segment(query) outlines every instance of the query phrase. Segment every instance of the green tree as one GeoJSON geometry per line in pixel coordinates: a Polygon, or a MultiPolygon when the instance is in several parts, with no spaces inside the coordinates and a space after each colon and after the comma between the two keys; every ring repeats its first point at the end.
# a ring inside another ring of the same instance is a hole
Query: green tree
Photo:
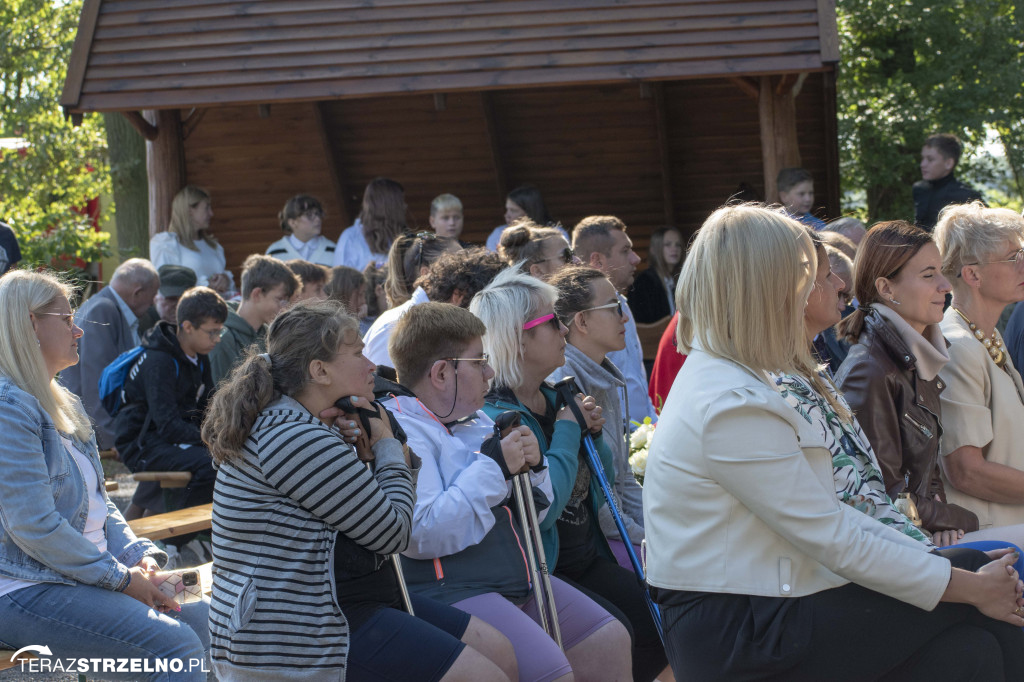
{"type": "Polygon", "coordinates": [[[102,118],[88,114],[77,127],[64,117],[59,101],[81,10],[81,0],[5,0],[0,5],[0,137],[24,138],[25,143],[20,149],[0,152],[0,218],[11,224],[21,244],[24,265],[43,265],[69,269],[107,254],[108,234],[95,231],[89,220],[80,212],[87,202],[111,190],[102,118]]]}
{"type": "MultiPolygon", "coordinates": [[[[1024,5],[1017,0],[837,0],[842,60],[838,83],[838,103],[843,191],[863,194],[866,198],[868,219],[914,218],[910,187],[919,177],[919,152],[925,137],[935,132],[954,132],[971,148],[981,144],[990,128],[999,132],[1014,178],[1010,188],[1020,200],[1024,171],[1024,5]]],[[[970,158],[958,167],[958,174],[970,177],[970,158]]]]}

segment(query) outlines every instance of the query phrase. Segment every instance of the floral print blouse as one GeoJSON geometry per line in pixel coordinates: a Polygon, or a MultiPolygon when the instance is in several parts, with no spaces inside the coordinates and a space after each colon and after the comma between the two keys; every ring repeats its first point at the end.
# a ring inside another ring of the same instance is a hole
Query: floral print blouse
{"type": "MultiPolygon", "coordinates": [[[[883,478],[868,439],[854,417],[851,424],[845,424],[826,399],[803,377],[786,374],[771,374],[771,379],[785,401],[810,423],[818,426],[832,456],[834,480],[837,495],[841,501],[918,541],[925,543],[930,550],[935,548],[928,537],[894,506],[886,491],[883,478]]],[[[845,399],[832,388],[831,381],[825,380],[833,396],[845,406],[845,399]]]]}

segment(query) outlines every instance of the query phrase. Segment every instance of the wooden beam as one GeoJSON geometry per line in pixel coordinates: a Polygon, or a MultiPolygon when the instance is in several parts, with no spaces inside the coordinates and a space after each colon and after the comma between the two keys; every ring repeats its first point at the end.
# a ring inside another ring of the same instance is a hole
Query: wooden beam
{"type": "Polygon", "coordinates": [[[446,111],[446,93],[434,93],[433,98],[434,105],[435,111],[446,111]]]}
{"type": "Polygon", "coordinates": [[[738,77],[730,77],[728,80],[738,87],[743,92],[753,99],[758,100],[760,93],[759,85],[750,78],[740,76],[738,77]]]}
{"type": "Polygon", "coordinates": [[[100,0],[84,0],[79,25],[69,60],[68,70],[61,99],[62,104],[66,110],[78,106],[84,82],[85,72],[95,32],[100,6],[100,0]]]}
{"type": "Polygon", "coordinates": [[[333,188],[340,213],[339,218],[343,230],[353,223],[346,196],[344,179],[341,171],[342,165],[337,158],[336,153],[326,126],[326,118],[323,110],[324,102],[317,102],[313,105],[313,113],[320,139],[320,146],[323,150],[331,184],[333,188]]]}
{"type": "Polygon", "coordinates": [[[182,136],[183,140],[187,140],[195,130],[206,114],[209,109],[203,108],[193,108],[182,122],[183,132],[182,136]]]}
{"type": "Polygon", "coordinates": [[[817,0],[817,9],[820,51],[821,59],[824,63],[837,63],[840,59],[839,39],[838,34],[836,4],[835,0],[817,0]]]}
{"type": "Polygon", "coordinates": [[[841,215],[841,198],[837,108],[836,70],[822,74],[823,85],[822,92],[822,103],[820,111],[824,122],[824,146],[826,181],[824,195],[827,216],[834,218],[841,215]]]}
{"type": "Polygon", "coordinates": [[[503,164],[498,130],[493,109],[492,95],[486,91],[481,91],[480,95],[486,130],[487,137],[491,153],[492,162],[494,169],[496,185],[500,203],[504,205],[508,190],[507,178],[503,164]]]}
{"type": "Polygon", "coordinates": [[[788,91],[780,95],[775,93],[775,85],[770,76],[762,76],[760,94],[758,102],[765,194],[765,202],[774,204],[778,199],[777,175],[782,168],[799,166],[801,162],[797,141],[795,111],[795,100],[788,91]]]}
{"type": "Polygon", "coordinates": [[[787,91],[785,90],[791,89],[796,81],[796,75],[789,73],[791,74],[785,74],[780,77],[778,84],[775,89],[775,95],[781,95],[787,91]]]}
{"type": "Polygon", "coordinates": [[[149,231],[151,237],[157,233],[166,230],[169,224],[173,198],[186,184],[186,172],[180,113],[178,109],[168,109],[144,112],[146,119],[158,132],[157,136],[146,143],[147,172],[149,180],[149,214],[150,218],[149,231]]]}
{"type": "Polygon", "coordinates": [[[148,122],[142,114],[136,111],[127,111],[120,114],[147,140],[155,140],[158,134],[157,128],[148,122]]]}
{"type": "Polygon", "coordinates": [[[653,83],[653,103],[658,141],[663,207],[666,225],[675,226],[675,209],[671,168],[671,158],[669,146],[669,125],[663,83],[653,83]]]}
{"type": "Polygon", "coordinates": [[[263,119],[269,118],[271,110],[270,105],[265,103],[260,103],[262,104],[257,105],[257,109],[259,117],[263,119]]]}

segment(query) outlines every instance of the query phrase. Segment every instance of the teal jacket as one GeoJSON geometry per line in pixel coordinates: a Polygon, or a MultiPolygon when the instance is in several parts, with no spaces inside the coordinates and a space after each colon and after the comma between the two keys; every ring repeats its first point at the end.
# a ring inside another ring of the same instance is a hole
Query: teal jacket
{"type": "MultiPolygon", "coordinates": [[[[519,402],[509,390],[496,389],[489,394],[483,411],[493,419],[503,412],[510,410],[519,411],[523,425],[528,425],[536,437],[543,453],[553,490],[553,499],[540,525],[546,559],[553,572],[557,565],[559,542],[556,524],[569,498],[575,483],[579,465],[587,466],[581,459],[586,457],[583,447],[580,426],[573,420],[556,420],[550,444],[530,410],[519,402]]],[[[594,538],[599,553],[614,562],[614,557],[598,524],[598,510],[606,501],[595,476],[591,478],[589,499],[593,522],[592,527],[594,538]]],[[[601,461],[610,485],[614,485],[613,455],[599,434],[594,440],[601,461]]],[[[545,384],[540,388],[549,404],[558,405],[557,393],[552,386],[545,384]]]]}

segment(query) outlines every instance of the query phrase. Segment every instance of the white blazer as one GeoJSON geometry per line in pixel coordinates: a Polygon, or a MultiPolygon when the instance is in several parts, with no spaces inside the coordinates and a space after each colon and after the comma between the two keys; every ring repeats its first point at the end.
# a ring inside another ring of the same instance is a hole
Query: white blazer
{"type": "Polygon", "coordinates": [[[645,477],[644,506],[648,551],[648,582],[667,589],[784,597],[804,596],[852,582],[927,610],[934,608],[948,584],[952,567],[947,559],[927,553],[927,547],[838,500],[834,488],[831,455],[816,429],[781,397],[767,381],[741,365],[694,349],[674,382],[654,434],[645,477]]]}

